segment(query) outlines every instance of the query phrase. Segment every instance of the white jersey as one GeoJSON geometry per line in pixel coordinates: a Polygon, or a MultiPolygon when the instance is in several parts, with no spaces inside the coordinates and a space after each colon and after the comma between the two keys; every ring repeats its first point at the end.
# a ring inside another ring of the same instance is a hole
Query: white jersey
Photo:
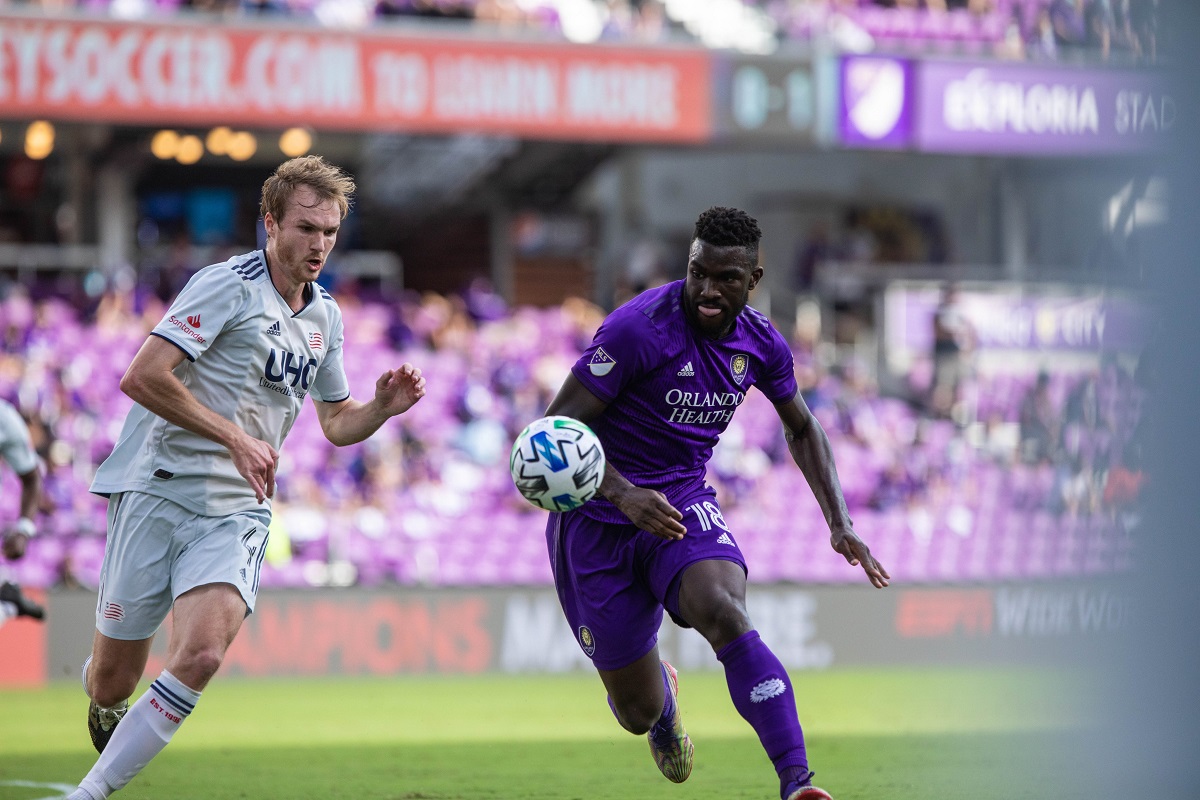
{"type": "MultiPolygon", "coordinates": [[[[312,283],[312,297],[304,308],[294,313],[271,282],[263,251],[256,251],[198,271],[183,289],[151,334],[170,341],[188,356],[174,372],[200,403],[228,419],[250,435],[279,449],[298,415],[306,394],[325,402],[340,402],[350,396],[342,358],[344,332],[340,310],[327,291],[312,283]]],[[[229,451],[221,445],[172,424],[136,404],[127,417],[117,445],[98,470],[90,490],[105,496],[122,491],[139,491],[169,499],[197,514],[215,516],[262,508],[248,482],[236,471],[229,451]]]]}
{"type": "Polygon", "coordinates": [[[8,402],[0,400],[0,455],[18,475],[26,475],[35,470],[38,462],[36,453],[32,445],[29,430],[17,410],[8,402]]]}

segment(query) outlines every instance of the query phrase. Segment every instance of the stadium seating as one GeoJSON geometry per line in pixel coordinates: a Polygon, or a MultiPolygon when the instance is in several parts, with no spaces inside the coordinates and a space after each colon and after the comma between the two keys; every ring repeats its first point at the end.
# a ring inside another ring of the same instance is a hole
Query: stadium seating
{"type": "MultiPolygon", "coordinates": [[[[430,295],[387,304],[344,299],[347,326],[346,367],[353,391],[365,396],[382,369],[409,360],[423,368],[431,391],[426,399],[366,443],[339,449],[327,443],[308,404],[283,449],[272,546],[262,577],[266,586],[304,586],[317,584],[498,585],[550,583],[543,535],[545,515],[525,505],[507,478],[508,448],[515,433],[545,407],[601,317],[579,302],[549,309],[522,308],[494,320],[474,320],[461,301],[430,295]]],[[[945,420],[933,419],[899,399],[878,397],[862,387],[827,376],[810,393],[810,403],[831,438],[855,525],[897,580],[940,582],[1029,579],[1111,572],[1129,563],[1133,522],[1124,494],[1105,483],[1128,451],[1140,416],[1140,390],[1116,368],[1092,375],[1054,376],[1053,395],[1061,404],[1086,379],[1096,382],[1088,425],[1069,426],[1061,459],[1041,464],[1022,464],[1011,444],[999,448],[945,420]]],[[[34,588],[74,582],[95,586],[104,554],[105,502],[87,493],[91,475],[113,446],[131,401],[118,390],[119,379],[161,309],[149,301],[141,315],[130,298],[107,298],[89,321],[60,300],[35,303],[14,292],[0,306],[0,393],[34,418],[33,433],[48,464],[47,492],[55,508],[23,560],[9,565],[17,581],[34,588]]],[[[709,471],[731,528],[749,561],[752,581],[855,582],[862,576],[830,549],[822,513],[784,447],[778,420],[766,399],[752,391],[717,449],[709,471]]],[[[980,417],[1012,423],[1033,376],[1000,375],[979,387],[980,417]]],[[[0,493],[0,520],[15,519],[19,492],[7,470],[0,493]]]]}

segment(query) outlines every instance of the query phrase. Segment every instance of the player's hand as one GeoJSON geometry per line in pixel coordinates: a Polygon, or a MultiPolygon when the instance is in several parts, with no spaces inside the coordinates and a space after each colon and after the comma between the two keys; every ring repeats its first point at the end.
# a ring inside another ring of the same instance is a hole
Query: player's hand
{"type": "Polygon", "coordinates": [[[375,399],[380,407],[389,417],[405,412],[426,395],[426,384],[420,369],[408,363],[404,363],[400,368],[386,372],[376,381],[375,399]]]}
{"type": "Polygon", "coordinates": [[[669,503],[665,495],[655,490],[633,487],[623,493],[619,499],[609,498],[638,528],[666,540],[678,540],[683,538],[687,531],[681,522],[682,514],[669,503]]]}
{"type": "Polygon", "coordinates": [[[886,588],[889,584],[890,576],[886,570],[871,554],[868,547],[857,535],[854,531],[848,528],[841,528],[831,531],[831,545],[835,551],[843,555],[851,566],[861,565],[868,578],[876,588],[886,588]]]}
{"type": "Polygon", "coordinates": [[[16,560],[22,558],[25,553],[28,540],[28,536],[17,531],[11,531],[4,536],[3,545],[3,553],[5,557],[10,560],[16,560]]]}
{"type": "Polygon", "coordinates": [[[275,492],[275,476],[279,458],[279,454],[272,446],[265,442],[245,434],[237,440],[229,448],[235,468],[244,477],[255,492],[257,502],[261,504],[267,498],[273,497],[275,492]]]}

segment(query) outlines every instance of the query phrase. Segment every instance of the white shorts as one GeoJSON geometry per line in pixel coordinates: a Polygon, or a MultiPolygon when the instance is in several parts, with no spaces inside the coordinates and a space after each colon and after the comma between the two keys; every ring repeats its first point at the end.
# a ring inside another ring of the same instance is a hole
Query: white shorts
{"type": "Polygon", "coordinates": [[[271,512],[255,510],[220,516],[200,516],[167,499],[139,492],[126,492],[111,495],[108,508],[108,537],[100,581],[96,620],[97,631],[113,639],[142,640],[155,634],[177,597],[195,587],[216,583],[229,583],[238,589],[247,605],[247,614],[253,612],[267,540],[271,512]]]}

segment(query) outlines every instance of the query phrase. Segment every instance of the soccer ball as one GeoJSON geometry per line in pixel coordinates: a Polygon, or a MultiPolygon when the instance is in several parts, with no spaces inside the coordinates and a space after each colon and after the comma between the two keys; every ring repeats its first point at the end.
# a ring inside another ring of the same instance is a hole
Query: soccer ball
{"type": "Polygon", "coordinates": [[[530,503],[544,510],[558,512],[571,510],[583,505],[595,495],[603,478],[606,462],[601,442],[588,426],[572,417],[549,416],[534,421],[522,431],[513,444],[510,459],[510,471],[515,486],[530,503]]]}

